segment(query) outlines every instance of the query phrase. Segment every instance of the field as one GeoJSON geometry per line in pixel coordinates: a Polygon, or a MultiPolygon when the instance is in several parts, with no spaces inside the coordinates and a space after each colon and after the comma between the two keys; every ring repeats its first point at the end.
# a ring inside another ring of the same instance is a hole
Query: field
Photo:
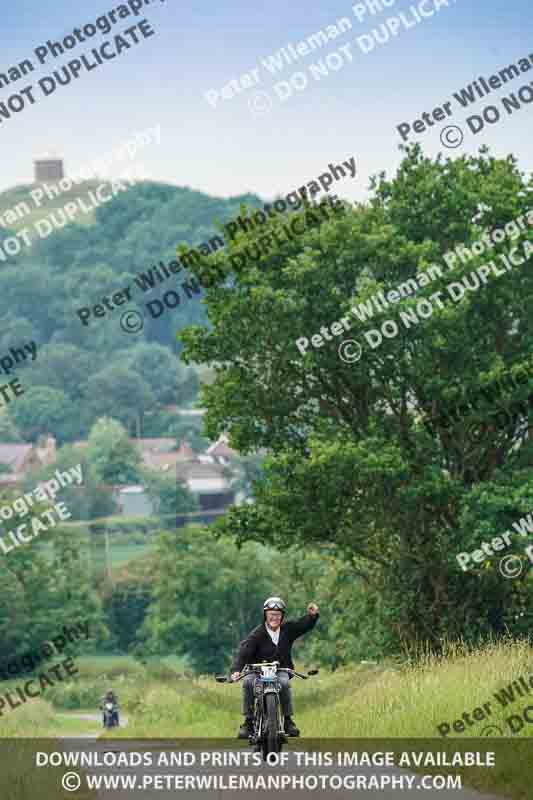
{"type": "MultiPolygon", "coordinates": [[[[144,670],[135,659],[129,656],[119,655],[92,655],[83,657],[77,659],[80,669],[80,673],[87,678],[98,678],[115,675],[126,678],[130,675],[136,676],[138,672],[142,676],[144,676],[144,670]]],[[[175,656],[168,656],[161,659],[147,659],[147,664],[150,665],[160,664],[164,667],[174,671],[178,675],[184,671],[185,667],[183,659],[175,656]]]]}
{"type": "MultiPolygon", "coordinates": [[[[123,566],[133,559],[139,558],[152,549],[149,543],[144,545],[132,543],[123,543],[115,544],[111,543],[109,550],[110,556],[111,569],[115,570],[123,566]]],[[[86,550],[88,562],[90,561],[91,567],[93,574],[103,571],[106,567],[106,553],[105,546],[101,545],[94,545],[86,550]]]]}
{"type": "MultiPolygon", "coordinates": [[[[114,534],[109,535],[109,554],[106,551],[105,540],[103,536],[91,536],[87,532],[81,550],[82,556],[87,565],[88,572],[94,576],[100,574],[110,567],[112,573],[124,566],[133,559],[137,559],[150,552],[152,548],[152,540],[149,535],[136,538],[128,535],[114,534]],[[106,562],[109,556],[109,564],[106,562]]],[[[38,548],[42,554],[52,559],[53,555],[53,548],[51,544],[41,543],[38,548]]]]}
{"type": "MultiPolygon", "coordinates": [[[[525,643],[509,642],[504,644],[486,646],[482,651],[466,652],[455,648],[442,659],[425,658],[416,665],[359,665],[330,672],[323,671],[308,681],[294,680],[296,718],[306,737],[375,738],[407,737],[440,738],[437,726],[445,721],[452,722],[462,714],[492,700],[492,711],[489,719],[466,728],[464,733],[450,733],[447,739],[477,738],[486,724],[497,725],[508,731],[505,717],[520,710],[520,697],[507,708],[501,707],[492,694],[519,677],[533,674],[533,656],[525,643]]],[[[126,688],[125,701],[131,712],[129,736],[201,736],[218,737],[233,736],[240,721],[239,686],[214,683],[214,676],[185,677],[178,675],[162,682],[151,682],[147,673],[142,687],[126,688]],[[150,709],[148,716],[135,710],[139,704],[150,709]]],[[[521,737],[533,735],[526,727],[521,732],[521,737]]]]}
{"type": "MultiPolygon", "coordinates": [[[[533,656],[527,644],[510,641],[471,652],[458,648],[450,649],[443,659],[423,658],[415,665],[396,665],[358,666],[320,674],[306,682],[295,679],[295,719],[305,737],[319,739],[327,751],[326,739],[378,739],[376,746],[381,750],[385,739],[390,750],[392,740],[410,740],[408,749],[413,749],[413,738],[423,739],[420,745],[450,752],[459,745],[474,751],[482,747],[475,737],[488,736],[482,731],[488,724],[499,727],[506,737],[511,737],[506,719],[512,714],[519,715],[529,699],[518,696],[507,708],[498,703],[493,695],[521,676],[527,679],[533,672],[533,656]],[[465,728],[464,733],[452,733],[444,739],[438,735],[438,726],[445,722],[450,723],[491,700],[491,717],[465,728]]],[[[113,735],[137,737],[203,737],[234,738],[240,719],[240,687],[235,685],[216,684],[211,676],[191,680],[177,679],[171,683],[147,683],[130,694],[125,703],[129,706],[130,728],[113,735]]],[[[464,785],[487,793],[501,791],[508,797],[524,800],[531,797],[528,770],[524,768],[524,758],[528,758],[527,741],[533,734],[533,729],[526,723],[518,736],[500,742],[495,768],[449,769],[450,774],[462,774],[464,785]],[[505,765],[501,757],[505,751],[505,765]]]]}
{"type": "MultiPolygon", "coordinates": [[[[295,719],[306,739],[377,739],[377,748],[386,739],[390,750],[392,738],[397,741],[418,738],[435,750],[448,750],[463,745],[474,751],[480,747],[475,738],[485,736],[484,729],[488,724],[499,727],[513,749],[506,764],[492,769],[452,769],[453,774],[463,774],[464,785],[486,792],[505,791],[507,796],[523,800],[530,797],[529,780],[519,752],[533,733],[527,722],[514,738],[506,720],[512,714],[519,716],[528,699],[518,695],[504,707],[493,695],[522,676],[527,680],[533,672],[533,657],[526,643],[509,641],[474,651],[453,648],[441,659],[423,658],[415,665],[359,665],[329,673],[323,672],[306,682],[300,681],[294,686],[295,719]],[[453,733],[452,723],[488,702],[492,705],[489,719],[476,722],[462,732],[453,733]],[[444,722],[450,723],[450,733],[445,739],[438,735],[438,726],[444,722]]],[[[66,735],[90,731],[94,724],[75,720],[75,713],[95,713],[99,695],[110,683],[118,693],[122,712],[129,720],[129,725],[107,736],[131,738],[213,738],[234,740],[240,720],[240,685],[217,684],[212,676],[194,676],[184,671],[184,664],[176,659],[152,660],[144,665],[124,657],[95,657],[79,659],[81,679],[47,690],[47,697],[52,703],[36,700],[2,721],[2,737],[66,735]]]]}
{"type": "MultiPolygon", "coordinates": [[[[120,701],[127,699],[131,687],[147,680],[160,678],[162,674],[170,682],[185,671],[184,660],[172,656],[162,659],[148,659],[144,665],[129,656],[113,655],[92,655],[75,658],[80,678],[69,683],[57,683],[55,687],[47,689],[42,698],[35,699],[3,715],[0,726],[0,738],[23,737],[45,737],[79,735],[91,732],[100,733],[100,724],[80,719],[75,715],[97,714],[99,701],[108,687],[112,686],[119,696],[120,701]]],[[[2,682],[2,692],[12,691],[23,679],[2,682]]]]}

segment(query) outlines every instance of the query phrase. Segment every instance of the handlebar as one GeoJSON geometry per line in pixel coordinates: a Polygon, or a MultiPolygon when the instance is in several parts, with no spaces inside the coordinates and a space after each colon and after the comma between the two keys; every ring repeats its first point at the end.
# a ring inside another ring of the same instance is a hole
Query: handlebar
{"type": "MultiPolygon", "coordinates": [[[[215,676],[215,680],[220,683],[236,683],[252,672],[258,673],[260,670],[260,665],[245,665],[238,678],[234,680],[230,677],[224,676],[215,676]]],[[[308,671],[307,675],[298,672],[289,668],[283,668],[279,667],[277,671],[279,672],[283,671],[301,678],[305,680],[314,675],[319,673],[319,669],[313,669],[308,671]]]]}

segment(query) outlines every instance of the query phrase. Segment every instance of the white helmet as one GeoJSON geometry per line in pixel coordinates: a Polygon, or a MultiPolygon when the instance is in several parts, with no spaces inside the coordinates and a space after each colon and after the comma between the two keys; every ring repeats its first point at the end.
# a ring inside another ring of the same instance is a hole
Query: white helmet
{"type": "Polygon", "coordinates": [[[265,600],[263,607],[264,613],[268,610],[280,610],[283,616],[285,614],[286,606],[282,598],[275,596],[276,597],[271,597],[265,600]]]}

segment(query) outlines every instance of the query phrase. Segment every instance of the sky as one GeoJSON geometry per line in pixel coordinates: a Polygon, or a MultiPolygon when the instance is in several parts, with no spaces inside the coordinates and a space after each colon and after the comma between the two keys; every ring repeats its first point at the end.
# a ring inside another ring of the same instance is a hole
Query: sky
{"type": "MultiPolygon", "coordinates": [[[[533,87],[533,68],[464,109],[452,96],[480,76],[487,79],[505,67],[533,54],[533,43],[527,39],[532,17],[530,0],[435,0],[363,0],[358,4],[337,0],[327,3],[273,0],[266,4],[229,0],[222,4],[146,0],[139,14],[119,19],[108,34],[99,33],[55,58],[50,53],[40,65],[34,51],[49,40],[61,42],[67,35],[119,7],[120,3],[87,0],[83,5],[57,0],[45,8],[39,0],[18,0],[3,10],[0,75],[29,57],[36,70],[0,89],[0,104],[31,84],[36,102],[0,121],[3,157],[0,191],[32,180],[32,159],[51,152],[64,158],[67,175],[131,138],[134,132],[161,125],[161,143],[144,148],[138,162],[152,179],[200,190],[214,196],[229,197],[251,191],[267,199],[300,186],[327,170],[329,164],[356,157],[357,177],[339,181],[334,190],[339,196],[358,201],[368,196],[369,177],[384,170],[391,177],[401,161],[399,124],[411,125],[410,141],[420,141],[429,156],[442,152],[453,158],[488,145],[496,157],[514,153],[525,172],[533,167],[532,136],[533,106],[526,88],[518,110],[509,115],[500,100],[525,86],[533,87]],[[131,43],[133,35],[122,33],[145,18],[156,34],[145,39],[136,27],[138,42],[90,72],[82,68],[79,77],[45,97],[37,81],[109,40],[108,53],[115,48],[114,36],[119,33],[131,43]],[[325,32],[341,18],[348,18],[351,28],[272,75],[261,62],[292,43],[293,48],[321,29],[325,32]],[[500,111],[500,118],[474,135],[465,120],[492,104],[500,111]],[[412,129],[415,120],[448,102],[451,115],[416,134],[412,129]],[[256,69],[255,83],[229,99],[221,98],[222,87],[256,69]],[[215,108],[206,101],[207,91],[219,92],[215,108]],[[441,135],[455,147],[445,148],[440,139],[441,135]],[[387,34],[386,19],[396,35],[387,34]]],[[[126,167],[122,161],[113,169],[117,175],[126,167]]]]}

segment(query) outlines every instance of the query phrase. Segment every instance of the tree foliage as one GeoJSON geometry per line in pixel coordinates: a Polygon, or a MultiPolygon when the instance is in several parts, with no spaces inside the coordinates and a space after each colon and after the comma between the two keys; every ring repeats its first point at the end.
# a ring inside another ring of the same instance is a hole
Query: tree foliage
{"type": "Polygon", "coordinates": [[[43,386],[37,386],[31,388],[14,401],[9,413],[26,440],[35,442],[40,436],[53,431],[60,442],[73,435],[76,431],[72,429],[71,424],[72,419],[70,402],[66,395],[60,390],[43,386]]]}
{"type": "Polygon", "coordinates": [[[214,672],[228,667],[232,655],[240,640],[262,620],[262,605],[266,597],[278,593],[279,581],[266,556],[257,545],[247,545],[240,549],[228,541],[213,542],[212,536],[204,528],[184,528],[177,534],[165,533],[159,538],[156,553],[159,579],[154,588],[154,601],[147,614],[144,626],[145,645],[147,652],[165,655],[172,653],[187,656],[194,667],[201,672],[214,672]]]}
{"type": "MultiPolygon", "coordinates": [[[[0,272],[0,314],[4,324],[0,339],[0,355],[33,340],[38,346],[37,359],[17,368],[27,395],[11,405],[8,412],[20,427],[25,440],[49,432],[68,442],[85,437],[98,416],[114,416],[127,424],[142,416],[148,404],[188,405],[197,396],[198,382],[194,368],[185,369],[178,359],[181,346],[176,340],[176,330],[188,324],[207,321],[200,295],[188,300],[155,321],[143,307],[148,300],[159,299],[170,289],[180,291],[187,274],[181,271],[144,294],[135,283],[135,277],[162,262],[166,264],[175,259],[177,242],[195,245],[216,234],[216,221],[225,221],[238,213],[240,199],[216,199],[184,187],[142,182],[97,209],[95,225],[70,224],[15,257],[9,257],[0,272]],[[120,328],[120,316],[125,307],[108,310],[104,318],[91,317],[88,325],[82,325],[77,310],[91,307],[129,285],[133,301],[145,315],[145,328],[133,337],[120,328]],[[128,398],[121,394],[119,380],[128,392],[128,398]],[[125,376],[121,370],[126,369],[134,375],[125,376]],[[43,395],[44,389],[58,393],[43,395]]],[[[7,209],[16,195],[6,192],[0,199],[7,209]]],[[[169,418],[161,435],[167,435],[173,420],[169,418]]],[[[258,197],[246,196],[258,205],[258,197]]],[[[24,199],[20,192],[15,199],[24,199]]]]}
{"type": "MultiPolygon", "coordinates": [[[[59,525],[39,534],[39,539],[16,548],[3,557],[0,563],[0,660],[4,663],[32,650],[37,650],[47,640],[59,635],[64,625],[71,627],[77,622],[88,622],[91,641],[88,646],[107,635],[107,629],[104,623],[101,604],[90,582],[80,540],[71,531],[59,525]]],[[[3,523],[3,536],[21,524],[21,520],[12,518],[3,523]]],[[[25,522],[41,513],[49,505],[41,503],[32,508],[28,515],[23,518],[25,522]]],[[[4,492],[1,501],[2,505],[13,500],[18,495],[4,492]]],[[[83,642],[76,645],[78,653],[83,649],[83,642]]]]}
{"type": "Polygon", "coordinates": [[[154,583],[157,577],[157,566],[153,558],[134,559],[122,571],[113,585],[107,585],[103,601],[103,607],[107,624],[111,635],[111,644],[114,649],[126,653],[134,651],[138,645],[139,636],[152,596],[154,583]]]}
{"type": "Polygon", "coordinates": [[[9,415],[6,408],[0,409],[0,441],[3,443],[18,443],[22,442],[22,438],[20,432],[9,415]]]}
{"type": "MultiPolygon", "coordinates": [[[[531,362],[532,326],[528,303],[533,292],[532,259],[457,303],[446,303],[410,329],[399,323],[399,334],[373,349],[365,345],[363,357],[355,364],[345,364],[336,353],[341,337],[300,354],[294,343],[347,316],[353,329],[344,336],[365,343],[364,331],[415,307],[417,303],[490,259],[509,249],[509,239],[450,271],[374,316],[366,326],[349,313],[351,307],[420,274],[458,244],[468,245],[527,212],[531,183],[519,171],[513,158],[497,159],[482,150],[478,156],[430,160],[415,146],[408,149],[395,177],[373,179],[371,200],[279,247],[275,253],[237,268],[232,286],[218,282],[206,293],[211,329],[192,327],[182,334],[185,360],[216,364],[216,381],[202,391],[209,438],[229,430],[232,446],[244,453],[267,447],[272,455],[266,464],[266,480],[257,487],[255,505],[235,509],[217,527],[240,542],[255,540],[281,546],[329,545],[384,603],[383,612],[397,645],[424,640],[438,648],[442,636],[473,638],[504,630],[527,585],[500,579],[496,560],[466,574],[459,569],[455,554],[476,549],[482,540],[500,533],[533,507],[532,453],[528,411],[501,427],[457,418],[450,428],[427,419],[461,389],[472,394],[504,370],[531,362]]],[[[216,263],[226,274],[232,269],[226,254],[216,254],[216,263]]],[[[239,235],[235,245],[250,244],[254,232],[239,235]]],[[[532,387],[524,386],[517,394],[524,400],[532,387]]],[[[520,242],[533,237],[522,231],[520,242]]]]}
{"type": "Polygon", "coordinates": [[[143,469],[141,479],[152,505],[155,514],[165,518],[167,523],[166,527],[172,527],[172,516],[180,513],[196,511],[198,507],[198,503],[194,495],[182,484],[177,482],[176,475],[173,470],[167,475],[153,470],[143,469]]]}
{"type": "Polygon", "coordinates": [[[87,451],[87,459],[89,476],[96,483],[101,483],[111,485],[136,483],[140,480],[141,457],[138,451],[130,441],[125,428],[115,419],[101,418],[93,427],[89,436],[87,451]]]}

